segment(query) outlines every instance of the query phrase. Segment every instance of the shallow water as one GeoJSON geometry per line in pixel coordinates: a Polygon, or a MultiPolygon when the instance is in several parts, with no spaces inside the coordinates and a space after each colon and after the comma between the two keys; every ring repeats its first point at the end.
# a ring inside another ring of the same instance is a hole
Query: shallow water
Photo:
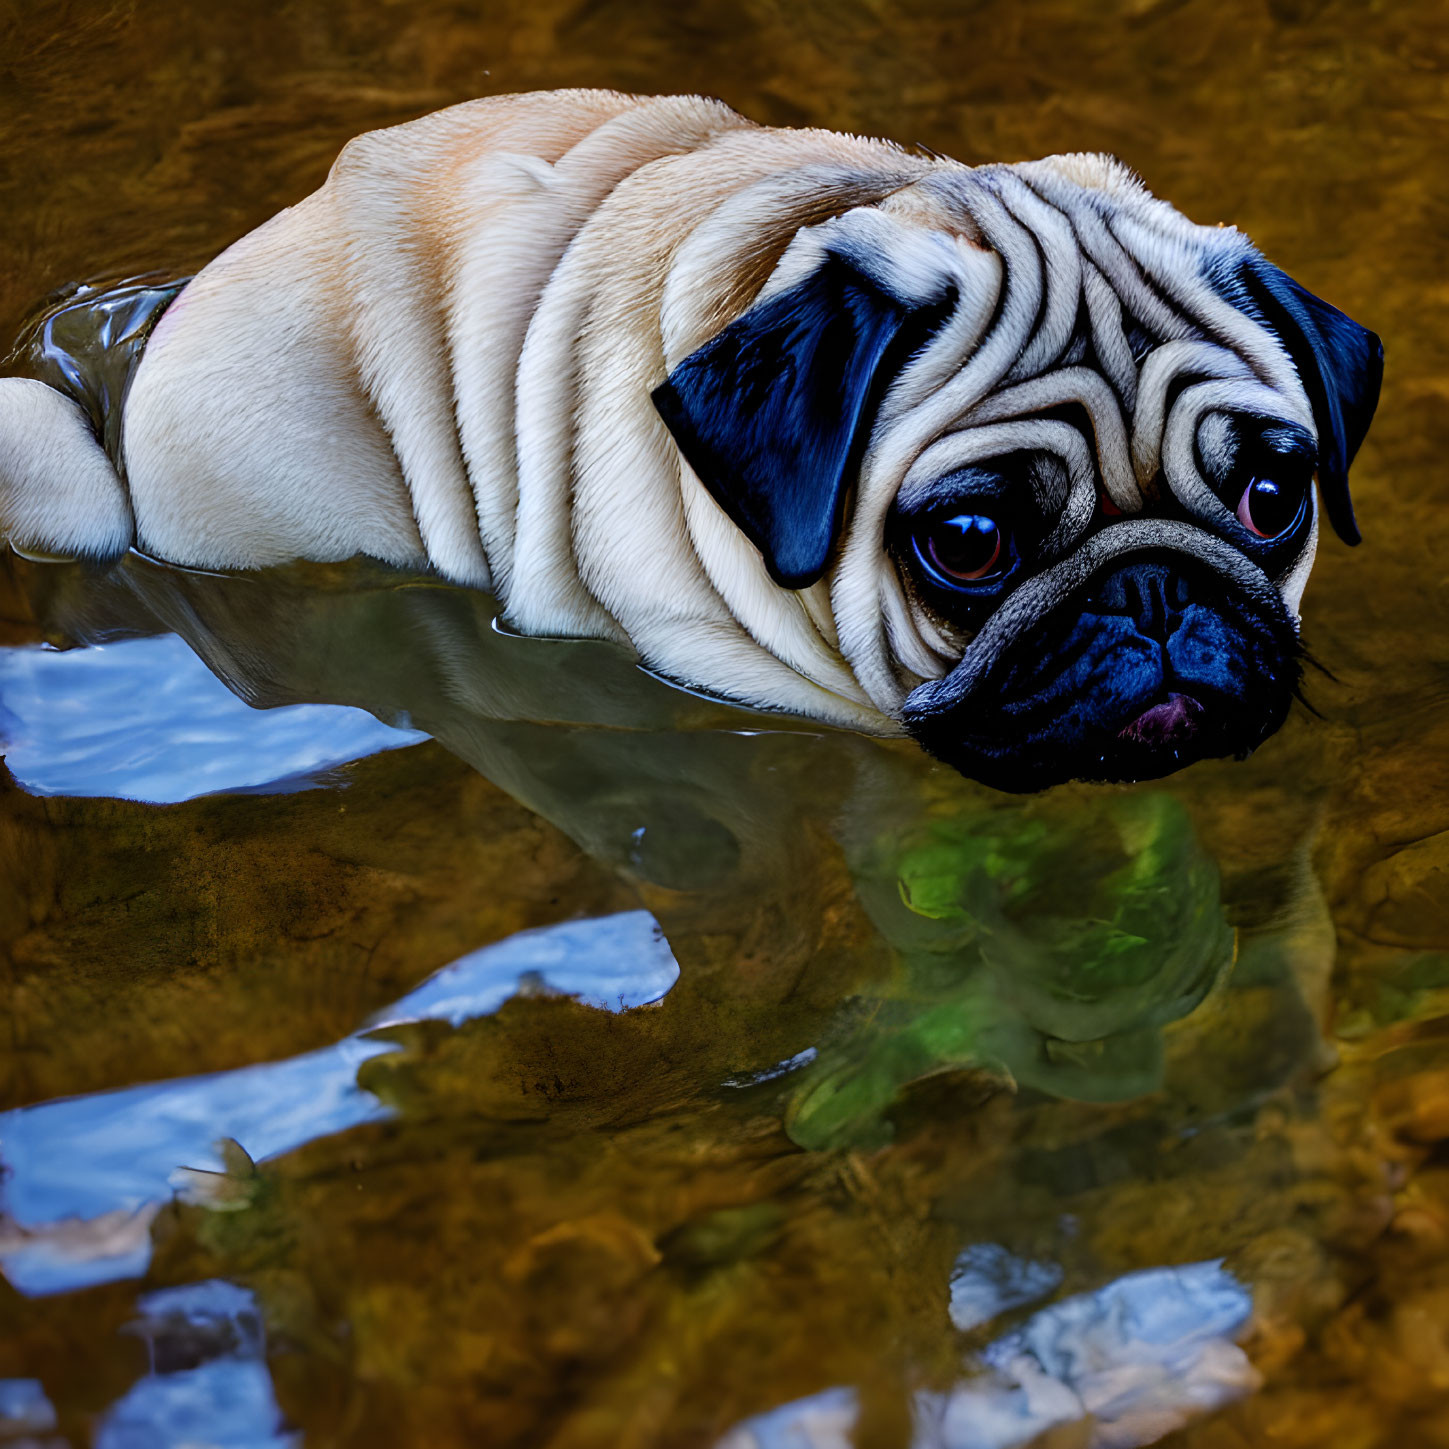
{"type": "Polygon", "coordinates": [[[249,579],[178,573],[132,557],[109,578],[10,558],[0,576],[0,939],[7,1029],[0,1064],[0,1444],[687,1446],[1129,1444],[1364,1446],[1449,1444],[1449,504],[1445,252],[1449,226],[1449,32],[1436,5],[1277,0],[683,6],[645,3],[65,4],[0,8],[0,335],[52,287],[98,275],[187,271],[317,183],[347,137],[472,95],[568,84],[714,92],[762,121],[878,132],[972,160],[1110,148],[1196,219],[1234,221],[1298,278],[1385,336],[1385,400],[1353,476],[1364,547],[1324,543],[1305,606],[1312,704],[1246,764],[1206,763],[1154,786],[995,797],[895,746],[734,710],[667,688],[610,647],[517,639],[495,627],[488,600],[363,568],[291,570],[249,579]]]}

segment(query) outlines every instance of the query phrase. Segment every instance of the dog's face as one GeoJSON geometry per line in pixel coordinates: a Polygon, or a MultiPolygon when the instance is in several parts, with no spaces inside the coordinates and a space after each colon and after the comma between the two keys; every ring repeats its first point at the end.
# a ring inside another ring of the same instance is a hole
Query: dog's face
{"type": "Polygon", "coordinates": [[[1303,427],[1214,413],[1200,431],[1221,435],[1225,445],[1213,466],[1213,496],[1223,513],[1206,525],[1219,548],[1208,546],[1188,512],[1159,500],[1149,515],[1128,523],[1103,503],[1083,542],[1053,566],[1052,539],[1070,488],[1063,461],[1049,452],[1020,453],[946,475],[928,488],[903,490],[892,520],[891,549],[909,589],[946,629],[980,643],[973,665],[918,688],[906,699],[905,717],[913,733],[930,751],[971,776],[1005,789],[1032,789],[1066,779],[1155,778],[1204,755],[1246,753],[1283,723],[1298,675],[1295,623],[1277,589],[1261,587],[1256,572],[1283,571],[1312,541],[1313,438],[1303,427]]]}
{"type": "Polygon", "coordinates": [[[1319,497],[1343,539],[1357,542],[1346,472],[1375,408],[1383,361],[1378,339],[1274,269],[1234,230],[1193,226],[1103,157],[1066,157],[1027,166],[951,171],[795,236],[755,305],[673,367],[654,400],[695,475],[758,548],[776,586],[827,601],[842,652],[867,693],[934,754],[976,779],[1012,791],[1069,780],[1155,778],[1202,757],[1248,753],[1283,723],[1298,677],[1297,609],[1316,546],[1319,497]]]}

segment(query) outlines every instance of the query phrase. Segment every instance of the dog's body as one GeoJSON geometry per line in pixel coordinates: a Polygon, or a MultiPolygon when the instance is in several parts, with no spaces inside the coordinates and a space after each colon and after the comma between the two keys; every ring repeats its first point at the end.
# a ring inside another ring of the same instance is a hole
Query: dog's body
{"type": "Polygon", "coordinates": [[[1296,610],[1317,542],[1313,497],[1279,533],[1264,535],[1250,509],[1289,491],[1255,475],[1234,513],[1249,452],[1317,470],[1334,523],[1351,532],[1345,473],[1378,394],[1376,340],[1269,268],[1236,231],[1193,226],[1102,156],[973,169],[848,135],[759,128],[715,101],[567,92],[478,100],[350,143],[323,188],[237,243],[190,282],[156,324],[125,400],[118,475],[73,403],[31,381],[0,382],[0,530],[19,546],[106,556],[132,545],[176,564],[225,569],[364,554],[496,593],[520,631],[620,639],[663,675],[730,697],[879,733],[910,732],[970,773],[1016,788],[1072,774],[1152,774],[1188,757],[1248,749],[1280,722],[1293,681],[1296,610]],[[1049,646],[1077,660],[1044,694],[1030,667],[1032,633],[1073,602],[1097,620],[1127,618],[1156,651],[1156,683],[1123,676],[1121,641],[1084,651],[1067,634],[1049,646]],[[1011,569],[983,575],[963,566],[962,542],[1011,547],[1011,569]],[[1096,700],[1086,726],[1063,703],[1076,691],[1096,700]]]}

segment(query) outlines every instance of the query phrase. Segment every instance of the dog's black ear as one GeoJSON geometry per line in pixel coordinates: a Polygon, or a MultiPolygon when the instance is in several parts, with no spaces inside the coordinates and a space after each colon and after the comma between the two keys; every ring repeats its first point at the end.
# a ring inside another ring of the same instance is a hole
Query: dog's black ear
{"type": "Polygon", "coordinates": [[[1328,516],[1341,540],[1352,545],[1361,542],[1349,491],[1348,469],[1370,425],[1379,398],[1383,369],[1383,348],[1379,337],[1303,288],[1296,281],[1264,259],[1256,257],[1241,264],[1239,282],[1262,319],[1283,342],[1300,377],[1312,407],[1319,440],[1319,482],[1328,516]]]}
{"type": "Polygon", "coordinates": [[[883,391],[902,363],[940,324],[955,301],[956,289],[944,285],[939,299],[923,306],[897,300],[846,259],[830,252],[808,278],[751,309],[678,364],[651,397],[684,456],[714,498],[762,554],[772,580],[786,588],[805,588],[822,577],[839,526],[849,482],[883,391]]]}

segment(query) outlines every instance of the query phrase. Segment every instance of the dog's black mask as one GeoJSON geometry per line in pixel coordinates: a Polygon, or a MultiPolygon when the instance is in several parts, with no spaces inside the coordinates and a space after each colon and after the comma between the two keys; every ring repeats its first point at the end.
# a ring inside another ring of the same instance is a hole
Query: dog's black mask
{"type": "Polygon", "coordinates": [[[1119,559],[1013,642],[985,675],[954,691],[950,677],[908,699],[904,716],[908,730],[929,752],[978,781],[1011,792],[1035,791],[1070,779],[1120,781],[1158,778],[1201,758],[1247,754],[1281,726],[1299,676],[1297,635],[1286,610],[1267,601],[1240,599],[1219,574],[1184,555],[1162,551],[1119,559]]]}

